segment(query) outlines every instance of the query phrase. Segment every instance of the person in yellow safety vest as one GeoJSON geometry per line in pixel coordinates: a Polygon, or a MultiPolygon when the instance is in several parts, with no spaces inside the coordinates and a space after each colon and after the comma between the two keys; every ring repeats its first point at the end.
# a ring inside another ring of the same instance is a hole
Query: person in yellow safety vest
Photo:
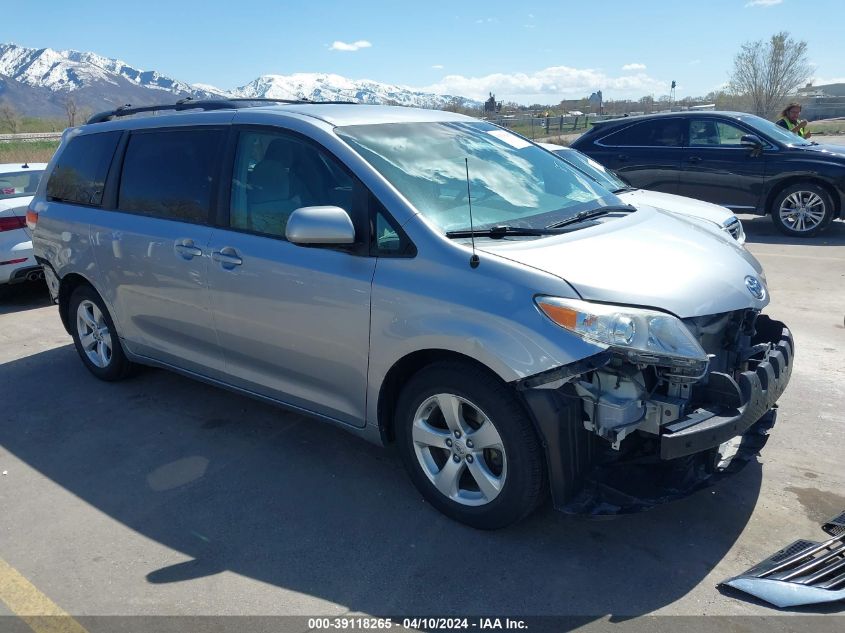
{"type": "Polygon", "coordinates": [[[780,126],[792,132],[805,139],[809,138],[811,134],[807,128],[808,122],[798,118],[801,112],[801,103],[793,102],[788,104],[780,114],[780,118],[775,122],[780,126]]]}

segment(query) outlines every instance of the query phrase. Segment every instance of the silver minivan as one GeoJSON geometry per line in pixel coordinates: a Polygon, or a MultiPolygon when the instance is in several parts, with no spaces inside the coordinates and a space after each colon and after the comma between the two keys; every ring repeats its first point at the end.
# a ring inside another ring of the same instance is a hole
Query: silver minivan
{"type": "Polygon", "coordinates": [[[111,111],[65,133],[26,216],[34,235],[34,248],[63,321],[86,368],[103,381],[125,378],[136,364],[162,367],[330,421],[373,442],[395,444],[415,485],[431,504],[452,518],[479,528],[497,528],[517,521],[537,507],[550,491],[555,508],[564,508],[591,471],[608,463],[695,464],[698,471],[719,472],[744,436],[771,414],[789,379],[793,362],[793,341],[786,326],[760,313],[770,301],[761,265],[726,232],[647,206],[631,207],[564,161],[520,136],[486,122],[441,111],[347,104],[223,100],[111,111]]]}

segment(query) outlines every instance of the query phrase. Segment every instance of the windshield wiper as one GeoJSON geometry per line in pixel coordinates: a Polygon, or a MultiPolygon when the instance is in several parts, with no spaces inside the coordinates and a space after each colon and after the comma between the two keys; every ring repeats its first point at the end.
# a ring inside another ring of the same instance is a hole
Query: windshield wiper
{"type": "Polygon", "coordinates": [[[615,194],[633,191],[637,191],[637,188],[629,185],[626,185],[622,187],[614,190],[611,192],[615,194]]]}
{"type": "Polygon", "coordinates": [[[458,238],[478,236],[498,239],[507,236],[539,236],[552,234],[556,232],[547,228],[518,227],[503,225],[498,225],[484,229],[447,231],[446,236],[450,238],[458,238]]]}
{"type": "Polygon", "coordinates": [[[594,209],[582,211],[571,217],[543,228],[520,227],[504,225],[498,225],[488,228],[471,230],[465,229],[446,232],[446,237],[453,238],[478,237],[478,236],[498,239],[508,236],[543,236],[561,233],[560,228],[581,222],[597,217],[612,213],[627,213],[636,211],[636,208],[630,205],[609,205],[594,209]]]}
{"type": "Polygon", "coordinates": [[[630,205],[608,205],[594,209],[582,211],[566,219],[549,225],[544,228],[549,229],[556,229],[582,222],[598,217],[612,213],[620,212],[625,213],[635,212],[636,208],[630,205]]]}

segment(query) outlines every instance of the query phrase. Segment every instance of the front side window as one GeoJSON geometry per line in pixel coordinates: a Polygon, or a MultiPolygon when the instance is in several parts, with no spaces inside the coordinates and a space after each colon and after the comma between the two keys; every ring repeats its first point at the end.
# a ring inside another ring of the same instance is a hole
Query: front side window
{"type": "Polygon", "coordinates": [[[287,221],[293,211],[305,206],[339,206],[351,214],[353,185],[352,177],[326,152],[305,141],[293,136],[275,132],[245,131],[239,137],[232,180],[229,224],[233,228],[284,238],[287,221]]]}
{"type": "Polygon", "coordinates": [[[208,221],[217,161],[225,138],[223,130],[184,130],[174,129],[133,133],[129,140],[123,164],[118,201],[118,210],[142,215],[195,223],[204,223],[208,221]]]}
{"type": "Polygon", "coordinates": [[[741,138],[746,132],[741,128],[726,122],[709,119],[695,119],[690,121],[689,142],[690,146],[696,147],[707,146],[718,146],[737,147],[741,146],[741,138]]]}
{"type": "Polygon", "coordinates": [[[499,225],[541,227],[571,216],[581,210],[619,201],[607,189],[547,151],[506,130],[485,122],[456,122],[425,122],[346,126],[337,128],[337,134],[390,182],[416,209],[445,232],[464,230],[470,226],[468,201],[471,201],[475,229],[499,225]]]}
{"type": "Polygon", "coordinates": [[[109,168],[122,132],[113,131],[77,136],[70,140],[67,146],[60,155],[48,181],[46,195],[51,200],[98,207],[102,202],[104,187],[109,168]]]}
{"type": "Polygon", "coordinates": [[[682,143],[683,121],[676,118],[670,119],[659,119],[637,123],[602,138],[600,142],[603,145],[614,146],[667,147],[680,147],[682,143]]]}
{"type": "Polygon", "coordinates": [[[30,170],[28,171],[13,172],[0,174],[0,200],[19,197],[35,195],[43,170],[30,170]]]}
{"type": "Polygon", "coordinates": [[[814,144],[810,141],[806,140],[794,133],[789,131],[766,119],[753,115],[743,115],[739,118],[746,124],[775,140],[788,145],[808,146],[814,144]]]}

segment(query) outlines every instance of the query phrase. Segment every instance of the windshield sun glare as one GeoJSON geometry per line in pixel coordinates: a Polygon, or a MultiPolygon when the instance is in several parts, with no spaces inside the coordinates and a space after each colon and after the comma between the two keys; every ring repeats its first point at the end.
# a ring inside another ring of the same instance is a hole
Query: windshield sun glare
{"type": "Polygon", "coordinates": [[[527,228],[540,228],[590,207],[619,203],[615,196],[593,180],[522,137],[486,122],[449,122],[403,123],[338,127],[337,134],[389,181],[420,212],[445,232],[469,228],[468,188],[476,229],[502,224],[527,228]]]}

